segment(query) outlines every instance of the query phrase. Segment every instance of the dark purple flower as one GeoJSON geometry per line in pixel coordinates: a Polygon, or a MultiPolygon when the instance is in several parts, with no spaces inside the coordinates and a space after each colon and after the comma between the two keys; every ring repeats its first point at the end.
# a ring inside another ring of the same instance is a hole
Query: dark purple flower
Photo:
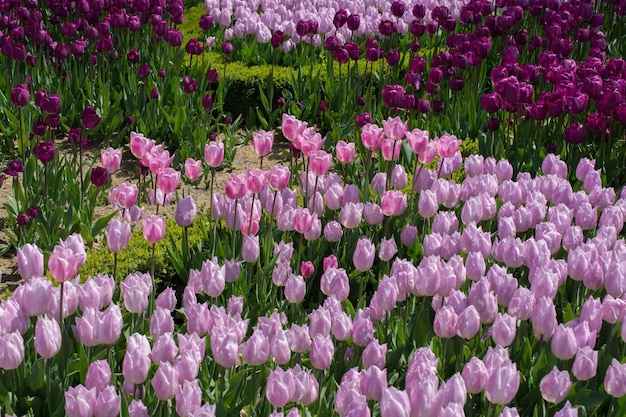
{"type": "Polygon", "coordinates": [[[360,16],[357,14],[352,14],[348,17],[347,21],[347,25],[348,27],[351,31],[355,31],[359,29],[360,25],[360,16]]]}
{"type": "Polygon", "coordinates": [[[31,206],[27,211],[27,215],[32,219],[33,219],[39,216],[40,212],[39,208],[35,206],[31,206]]]}
{"type": "Polygon", "coordinates": [[[51,114],[46,117],[45,121],[49,128],[56,128],[60,126],[60,116],[57,112],[56,114],[51,114]]]}
{"type": "Polygon", "coordinates": [[[272,47],[277,48],[283,45],[285,38],[284,36],[284,32],[280,30],[276,30],[272,35],[271,42],[272,47]]]}
{"type": "Polygon", "coordinates": [[[424,5],[419,3],[413,6],[412,12],[413,16],[417,18],[417,19],[421,19],[425,17],[426,9],[424,5]]]}
{"type": "Polygon", "coordinates": [[[127,54],[127,60],[132,63],[135,64],[136,64],[139,62],[140,58],[139,51],[138,53],[137,49],[133,48],[127,54]]]}
{"type": "Polygon", "coordinates": [[[366,100],[364,96],[358,96],[356,100],[356,102],[357,106],[361,107],[365,106],[366,102],[366,100]]]}
{"type": "Polygon", "coordinates": [[[341,9],[336,12],[336,13],[333,19],[333,23],[336,28],[339,28],[345,25],[347,21],[348,17],[347,11],[345,9],[341,9]]]}
{"type": "Polygon", "coordinates": [[[379,60],[382,56],[382,49],[381,49],[377,47],[368,47],[365,52],[366,60],[369,62],[375,62],[379,60]]]}
{"type": "Polygon", "coordinates": [[[401,103],[401,107],[407,110],[414,108],[416,100],[415,101],[415,96],[411,94],[405,94],[402,98],[401,103]]]}
{"type": "Polygon", "coordinates": [[[439,112],[443,112],[445,108],[445,104],[443,101],[439,100],[433,100],[433,111],[439,113],[439,112]]]}
{"type": "Polygon", "coordinates": [[[213,100],[212,96],[207,94],[202,97],[202,106],[204,110],[210,110],[213,104],[213,100]]]}
{"type": "Polygon", "coordinates": [[[151,90],[149,95],[150,99],[154,100],[158,99],[158,98],[160,95],[159,89],[155,87],[151,90]]]}
{"type": "Polygon", "coordinates": [[[30,100],[30,94],[28,90],[28,86],[25,84],[17,84],[11,91],[10,97],[12,104],[19,107],[23,107],[27,105],[30,100]]]}
{"type": "Polygon", "coordinates": [[[382,20],[379,25],[378,28],[380,34],[384,36],[388,36],[396,32],[397,31],[396,24],[393,22],[389,20],[382,20]]]}
{"type": "Polygon", "coordinates": [[[84,128],[88,130],[94,129],[99,124],[101,119],[94,108],[90,106],[86,106],[82,113],[81,118],[81,122],[84,128]]]}
{"type": "Polygon", "coordinates": [[[197,40],[196,38],[191,38],[188,42],[185,48],[186,52],[190,55],[200,55],[203,53],[204,49],[204,45],[197,40]]]}
{"type": "Polygon", "coordinates": [[[564,140],[569,143],[576,145],[584,142],[587,138],[587,130],[585,126],[578,122],[574,122],[568,127],[564,131],[564,140]]]}
{"type": "Polygon", "coordinates": [[[329,103],[328,100],[321,100],[318,105],[318,109],[320,112],[324,112],[329,107],[329,103]]]}
{"type": "Polygon", "coordinates": [[[411,51],[415,53],[419,51],[421,48],[421,43],[417,40],[412,40],[410,43],[410,47],[411,51]]]}
{"type": "Polygon", "coordinates": [[[356,115],[355,118],[356,124],[360,127],[362,127],[368,123],[371,123],[371,115],[368,113],[364,113],[360,115],[356,115]]]}
{"type": "Polygon", "coordinates": [[[286,102],[284,98],[283,97],[279,97],[277,100],[277,104],[280,108],[281,107],[285,106],[286,102]]]}
{"type": "Polygon", "coordinates": [[[213,23],[213,19],[211,15],[209,14],[205,14],[200,18],[199,25],[199,26],[202,30],[207,31],[212,27],[213,23]]]}
{"type": "Polygon", "coordinates": [[[173,47],[180,47],[182,44],[183,40],[183,36],[179,29],[169,29],[167,32],[166,36],[164,38],[169,45],[173,47]]]}
{"type": "Polygon", "coordinates": [[[222,51],[224,55],[229,55],[231,54],[233,50],[233,46],[231,42],[225,42],[223,43],[222,44],[222,51]]]}
{"type": "Polygon", "coordinates": [[[389,50],[386,57],[386,61],[388,65],[392,67],[396,66],[399,62],[400,58],[400,52],[396,50],[389,50]]]}
{"type": "Polygon", "coordinates": [[[141,65],[139,71],[139,77],[143,79],[144,78],[145,78],[149,75],[150,71],[150,67],[149,64],[145,63],[141,65]]]}
{"type": "Polygon", "coordinates": [[[308,33],[309,29],[309,23],[308,21],[303,19],[304,20],[299,20],[296,25],[296,33],[301,37],[305,36],[308,33]]]}
{"type": "Polygon", "coordinates": [[[40,107],[43,113],[50,115],[59,114],[61,104],[60,100],[60,96],[57,94],[48,94],[44,97],[43,97],[40,103],[40,107]]]}
{"type": "Polygon", "coordinates": [[[328,37],[325,40],[323,45],[325,50],[329,51],[333,51],[338,48],[339,44],[338,38],[332,35],[328,37]]]}
{"type": "Polygon", "coordinates": [[[489,118],[487,121],[487,129],[490,131],[496,131],[499,129],[500,125],[500,120],[496,118],[489,118]]]}
{"type": "Polygon", "coordinates": [[[350,57],[348,52],[346,48],[344,47],[337,47],[337,48],[333,50],[333,58],[341,64],[343,64],[347,63],[350,57]]]}
{"type": "Polygon", "coordinates": [[[16,173],[20,173],[24,171],[24,166],[21,160],[12,160],[9,164],[7,168],[16,173]]]}
{"type": "Polygon", "coordinates": [[[226,115],[228,116],[225,116],[223,121],[225,125],[231,125],[233,122],[233,117],[230,115],[226,115]]]}
{"type": "Polygon", "coordinates": [[[449,85],[451,90],[454,91],[461,91],[464,87],[464,80],[460,77],[455,77],[457,76],[450,78],[449,85]]]}
{"type": "Polygon", "coordinates": [[[416,103],[416,107],[418,112],[423,113],[428,113],[430,110],[430,104],[429,100],[425,99],[418,99],[416,103]]]}
{"type": "Polygon", "coordinates": [[[127,114],[125,117],[125,123],[130,126],[130,125],[134,124],[135,120],[133,115],[131,114],[127,114]]]}
{"type": "Polygon", "coordinates": [[[402,98],[405,93],[405,88],[399,85],[386,85],[382,90],[382,98],[385,105],[389,108],[395,108],[400,106],[402,98]]]}
{"type": "Polygon", "coordinates": [[[405,3],[400,0],[396,0],[398,1],[394,1],[391,5],[391,13],[396,17],[402,17],[405,11],[405,3]]]}
{"type": "Polygon", "coordinates": [[[30,219],[26,213],[19,213],[17,217],[17,224],[21,226],[27,225],[29,223],[30,219]]]}
{"type": "Polygon", "coordinates": [[[90,177],[91,181],[94,186],[99,187],[104,185],[107,183],[109,176],[108,171],[103,167],[96,167],[91,170],[91,172],[90,177]]]}
{"type": "Polygon", "coordinates": [[[480,99],[480,103],[482,108],[489,113],[493,113],[499,110],[502,106],[502,99],[499,94],[494,92],[495,93],[491,93],[483,94],[480,99]]]}
{"type": "Polygon", "coordinates": [[[53,160],[55,156],[55,146],[53,142],[49,141],[43,141],[37,143],[34,148],[33,153],[38,160],[45,164],[53,160]]]}
{"type": "Polygon", "coordinates": [[[42,120],[38,120],[33,123],[32,131],[34,135],[39,136],[44,136],[44,135],[46,131],[47,127],[46,123],[42,120]]]}
{"type": "Polygon", "coordinates": [[[206,76],[206,80],[210,83],[215,83],[217,82],[219,77],[218,70],[216,69],[209,69],[207,72],[206,76]]]}

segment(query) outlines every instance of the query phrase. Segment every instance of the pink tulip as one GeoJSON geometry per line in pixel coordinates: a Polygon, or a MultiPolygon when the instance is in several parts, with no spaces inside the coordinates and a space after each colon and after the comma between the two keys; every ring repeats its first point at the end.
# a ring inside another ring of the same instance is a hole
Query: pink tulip
{"type": "Polygon", "coordinates": [[[138,189],[136,185],[126,182],[124,182],[118,186],[114,194],[115,196],[115,201],[117,205],[123,208],[128,209],[135,205],[136,200],[138,195],[138,189]]]}
{"type": "Polygon", "coordinates": [[[235,335],[232,330],[222,326],[218,327],[214,327],[210,338],[211,348],[214,359],[217,363],[225,368],[230,368],[235,365],[238,355],[238,347],[235,335]]]}
{"type": "Polygon", "coordinates": [[[570,379],[568,371],[559,371],[557,367],[555,366],[552,371],[542,378],[540,385],[540,391],[543,398],[545,400],[552,403],[557,404],[564,400],[570,390],[572,383],[570,379]]]}
{"type": "Polygon", "coordinates": [[[515,338],[516,334],[516,318],[512,317],[507,314],[501,314],[499,313],[493,323],[492,330],[492,338],[496,344],[504,347],[508,346],[512,344],[515,338]]]}
{"type": "Polygon", "coordinates": [[[429,140],[429,132],[420,130],[416,128],[411,131],[406,131],[405,135],[407,139],[409,147],[416,155],[418,155],[425,151],[427,144],[429,140]]]}
{"type": "Polygon", "coordinates": [[[615,398],[619,398],[626,395],[626,365],[621,363],[613,357],[611,365],[607,369],[604,379],[604,386],[607,393],[615,398]]]}
{"type": "Polygon", "coordinates": [[[366,237],[361,237],[357,243],[356,247],[353,254],[353,262],[356,269],[362,272],[364,272],[372,268],[376,251],[374,246],[370,240],[366,237]]]}
{"type": "Polygon", "coordinates": [[[243,259],[248,263],[252,263],[256,261],[260,255],[259,238],[258,234],[253,236],[243,236],[242,250],[241,254],[243,259]]]}
{"type": "Polygon", "coordinates": [[[201,160],[196,160],[192,158],[188,158],[185,160],[184,169],[185,175],[189,180],[193,181],[197,181],[199,176],[199,172],[201,165],[201,160]]]}
{"type": "Polygon", "coordinates": [[[151,349],[147,338],[139,333],[135,333],[129,337],[126,351],[123,362],[122,371],[125,381],[135,385],[142,384],[146,380],[150,366],[150,355],[151,349]]]}
{"type": "Polygon", "coordinates": [[[175,219],[177,224],[182,227],[188,227],[192,224],[195,219],[197,212],[196,206],[192,196],[188,195],[189,196],[183,198],[179,200],[176,210],[175,215],[175,219]]]}
{"type": "Polygon", "coordinates": [[[310,153],[309,158],[309,168],[312,173],[316,176],[323,176],[328,170],[330,166],[331,160],[331,155],[326,152],[322,150],[315,150],[310,153]]]}
{"type": "Polygon", "coordinates": [[[268,155],[271,151],[274,141],[274,135],[272,131],[268,132],[269,131],[260,130],[252,134],[252,138],[254,150],[259,156],[263,156],[268,155]]]}
{"type": "Polygon", "coordinates": [[[255,329],[250,337],[243,346],[243,360],[248,364],[252,366],[258,366],[263,364],[268,360],[270,347],[269,342],[269,338],[258,329],[255,329]]]}
{"type": "Polygon", "coordinates": [[[238,174],[232,173],[230,179],[226,181],[225,190],[228,197],[233,200],[239,199],[243,197],[247,192],[247,183],[245,174],[238,174]]]}
{"type": "Polygon", "coordinates": [[[368,123],[362,127],[361,136],[361,140],[364,146],[369,150],[375,152],[379,150],[382,144],[383,136],[383,129],[382,129],[376,125],[368,123]]]}
{"type": "Polygon", "coordinates": [[[573,330],[560,323],[554,333],[551,340],[551,349],[556,358],[563,360],[568,360],[574,357],[578,348],[573,330]]]}
{"type": "Polygon", "coordinates": [[[594,350],[590,346],[585,346],[581,348],[579,346],[572,368],[572,374],[580,381],[585,381],[594,377],[597,371],[598,351],[594,350]]]}
{"type": "Polygon", "coordinates": [[[381,142],[381,153],[383,157],[386,161],[395,161],[399,158],[402,145],[401,141],[395,141],[386,139],[381,142]]]}
{"type": "Polygon", "coordinates": [[[47,278],[35,277],[20,286],[21,293],[21,309],[22,313],[29,317],[39,316],[44,314],[48,311],[49,301],[52,297],[53,291],[51,282],[47,278]]]}
{"type": "Polygon", "coordinates": [[[267,380],[265,391],[265,395],[269,402],[275,407],[284,407],[289,402],[294,390],[294,381],[292,375],[277,367],[269,373],[267,380]]]}
{"type": "Polygon", "coordinates": [[[460,146],[461,140],[457,139],[454,135],[444,134],[437,141],[437,152],[440,157],[445,158],[449,158],[453,156],[456,152],[460,146]]]}
{"type": "Polygon", "coordinates": [[[398,216],[404,213],[406,209],[407,205],[407,200],[406,196],[402,191],[394,190],[390,190],[384,192],[381,198],[381,203],[382,211],[385,216],[398,216]]]}
{"type": "Polygon", "coordinates": [[[336,153],[337,159],[341,162],[346,164],[350,163],[354,160],[356,152],[354,143],[347,143],[343,140],[337,141],[336,149],[336,153]]]}
{"type": "Polygon", "coordinates": [[[460,313],[456,322],[456,334],[461,337],[468,340],[473,338],[477,334],[480,327],[480,316],[475,306],[473,305],[469,305],[460,313]]]}
{"type": "Polygon", "coordinates": [[[147,417],[149,416],[147,408],[140,400],[133,399],[128,407],[128,413],[130,417],[147,417]]]}
{"type": "Polygon", "coordinates": [[[34,343],[35,349],[42,357],[49,359],[56,355],[59,351],[61,347],[61,333],[58,321],[49,319],[46,317],[41,317],[37,322],[35,329],[34,343]]]}
{"type": "Polygon", "coordinates": [[[175,397],[176,399],[176,412],[181,417],[187,417],[193,414],[194,415],[200,407],[202,399],[202,392],[199,386],[199,380],[195,379],[191,381],[186,381],[180,386],[179,386],[175,397]]]}
{"type": "Polygon", "coordinates": [[[82,385],[79,385],[75,387],[69,387],[68,391],[65,392],[65,412],[68,417],[85,417],[94,416],[96,401],[97,394],[95,389],[88,389],[82,385]]]}
{"type": "Polygon", "coordinates": [[[172,193],[177,189],[180,179],[181,173],[173,168],[168,167],[158,171],[157,181],[157,185],[160,190],[165,194],[172,193]]]}
{"type": "Polygon", "coordinates": [[[204,153],[206,162],[210,167],[215,168],[219,167],[222,163],[224,158],[224,146],[223,142],[219,141],[213,141],[208,143],[205,147],[204,153]]]}
{"type": "Polygon", "coordinates": [[[279,164],[277,164],[270,168],[268,178],[268,183],[271,188],[276,191],[282,191],[288,184],[290,176],[290,172],[289,169],[279,164]]]}
{"type": "Polygon", "coordinates": [[[376,366],[381,369],[385,368],[386,362],[387,344],[380,345],[377,339],[373,339],[365,348],[363,352],[362,359],[364,368],[366,369],[372,366],[376,366]]]}
{"type": "Polygon", "coordinates": [[[153,313],[150,319],[150,333],[153,339],[156,340],[162,335],[168,333],[172,333],[174,330],[174,322],[172,317],[169,311],[163,308],[156,308],[153,313]]]}
{"type": "Polygon", "coordinates": [[[84,246],[84,242],[81,236],[76,234],[71,234],[65,241],[61,240],[59,244],[56,245],[51,254],[48,263],[48,267],[52,276],[59,282],[64,282],[75,277],[79,270],[86,260],[86,254],[84,246]]]}
{"type": "Polygon", "coordinates": [[[122,157],[122,149],[114,149],[110,147],[109,148],[102,150],[101,154],[102,164],[109,174],[116,172],[120,168],[122,157]]]}
{"type": "Polygon", "coordinates": [[[403,122],[399,117],[390,117],[382,122],[383,126],[384,133],[386,138],[393,141],[398,141],[403,139],[408,129],[407,126],[407,122],[403,122]]]}
{"type": "Polygon", "coordinates": [[[149,216],[144,216],[142,220],[142,225],[143,235],[146,240],[151,243],[154,244],[158,243],[164,236],[165,232],[165,217],[160,217],[151,215],[149,216]]]}
{"type": "Polygon", "coordinates": [[[303,133],[307,126],[306,123],[299,120],[294,117],[294,116],[283,113],[282,120],[282,130],[283,136],[292,142],[297,137],[303,133]]]}
{"type": "Polygon", "coordinates": [[[143,159],[144,155],[150,152],[150,151],[155,144],[154,140],[146,138],[143,134],[139,133],[131,132],[130,137],[130,147],[131,151],[135,157],[139,159],[143,159]]]}
{"type": "Polygon", "coordinates": [[[501,364],[498,368],[492,370],[489,378],[485,387],[485,391],[487,398],[491,403],[505,405],[512,401],[518,391],[520,382],[520,374],[515,363],[509,362],[501,364]]]}
{"type": "Polygon", "coordinates": [[[26,281],[33,277],[42,277],[44,272],[44,267],[43,263],[44,259],[43,255],[37,246],[38,245],[28,243],[17,250],[17,260],[18,270],[23,280],[26,281]]]}
{"type": "Polygon", "coordinates": [[[467,391],[472,394],[478,394],[483,391],[487,383],[489,376],[489,374],[482,360],[476,357],[472,357],[464,366],[462,371],[462,375],[467,391]]]}
{"type": "Polygon", "coordinates": [[[362,310],[358,310],[353,321],[352,332],[352,338],[355,345],[360,346],[367,346],[373,339],[373,324],[369,317],[364,314],[362,310]]]}
{"type": "Polygon", "coordinates": [[[20,365],[24,359],[24,342],[21,334],[17,332],[11,332],[0,336],[0,368],[6,370],[16,369],[20,365]]]}
{"type": "Polygon", "coordinates": [[[108,386],[98,393],[95,404],[94,409],[94,417],[117,417],[120,413],[121,401],[121,397],[116,391],[114,386],[108,386]]]}
{"type": "Polygon", "coordinates": [[[107,245],[112,252],[117,253],[124,249],[128,244],[131,234],[131,228],[129,224],[122,220],[116,217],[111,220],[108,225],[106,234],[107,240],[107,245]]]}
{"type": "Polygon", "coordinates": [[[105,360],[99,360],[91,363],[88,369],[85,379],[85,386],[89,389],[94,389],[98,392],[102,391],[105,387],[109,385],[111,380],[111,370],[107,361],[105,360]]]}
{"type": "Polygon", "coordinates": [[[306,291],[306,284],[302,276],[298,275],[291,274],[287,280],[285,284],[285,288],[284,293],[287,300],[292,303],[300,303],[304,298],[306,291]]]}
{"type": "Polygon", "coordinates": [[[179,386],[177,373],[174,367],[168,362],[161,362],[154,376],[152,377],[151,384],[157,397],[162,401],[166,401],[175,397],[179,386]]]}

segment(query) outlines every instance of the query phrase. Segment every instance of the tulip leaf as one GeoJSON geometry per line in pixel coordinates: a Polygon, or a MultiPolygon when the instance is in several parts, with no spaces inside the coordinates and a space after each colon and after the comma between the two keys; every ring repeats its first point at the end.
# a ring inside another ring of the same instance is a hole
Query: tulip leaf
{"type": "Polygon", "coordinates": [[[44,386],[45,381],[44,378],[45,373],[44,372],[43,359],[39,359],[33,363],[30,373],[28,377],[28,385],[31,390],[35,392],[41,390],[44,386]]]}
{"type": "Polygon", "coordinates": [[[174,119],[174,130],[179,132],[183,125],[187,120],[187,116],[186,111],[184,106],[178,106],[175,112],[174,119]]]}

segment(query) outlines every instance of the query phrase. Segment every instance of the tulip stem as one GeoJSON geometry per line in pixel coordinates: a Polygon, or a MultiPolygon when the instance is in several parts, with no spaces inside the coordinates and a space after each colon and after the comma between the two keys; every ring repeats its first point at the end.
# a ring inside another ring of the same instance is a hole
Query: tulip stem
{"type": "MultiPolygon", "coordinates": [[[[154,242],[152,245],[151,274],[152,280],[152,290],[150,294],[150,298],[149,309],[148,313],[150,317],[152,314],[153,309],[154,305],[155,283],[155,248],[156,244],[154,242]]],[[[158,204],[157,207],[158,209],[158,204]]]]}
{"type": "Polygon", "coordinates": [[[233,259],[235,258],[236,240],[236,225],[237,217],[238,199],[235,199],[234,219],[233,224],[233,232],[232,249],[231,254],[233,259]]]}
{"type": "Polygon", "coordinates": [[[113,272],[113,276],[114,280],[115,280],[117,268],[117,252],[114,252],[114,259],[113,272]]]}
{"type": "Polygon", "coordinates": [[[24,120],[22,107],[19,107],[19,124],[20,128],[19,133],[21,144],[22,157],[22,161],[25,165],[26,163],[26,146],[23,132],[23,128],[24,120]]]}

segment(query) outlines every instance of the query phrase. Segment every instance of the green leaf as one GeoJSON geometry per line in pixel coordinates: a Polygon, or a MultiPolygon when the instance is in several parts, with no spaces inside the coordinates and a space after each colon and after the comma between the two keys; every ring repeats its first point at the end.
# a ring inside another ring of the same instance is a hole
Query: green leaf
{"type": "Polygon", "coordinates": [[[45,375],[44,370],[43,359],[39,359],[33,363],[33,366],[31,367],[31,371],[28,377],[28,385],[31,390],[35,392],[41,390],[44,386],[45,382],[44,375],[45,375]]]}
{"type": "Polygon", "coordinates": [[[102,217],[96,220],[93,225],[91,229],[91,236],[94,237],[98,235],[108,224],[113,217],[118,213],[114,212],[104,217],[102,217]]]}
{"type": "Polygon", "coordinates": [[[180,130],[187,119],[186,111],[184,106],[178,106],[175,112],[174,121],[174,128],[175,132],[180,130]]]}

